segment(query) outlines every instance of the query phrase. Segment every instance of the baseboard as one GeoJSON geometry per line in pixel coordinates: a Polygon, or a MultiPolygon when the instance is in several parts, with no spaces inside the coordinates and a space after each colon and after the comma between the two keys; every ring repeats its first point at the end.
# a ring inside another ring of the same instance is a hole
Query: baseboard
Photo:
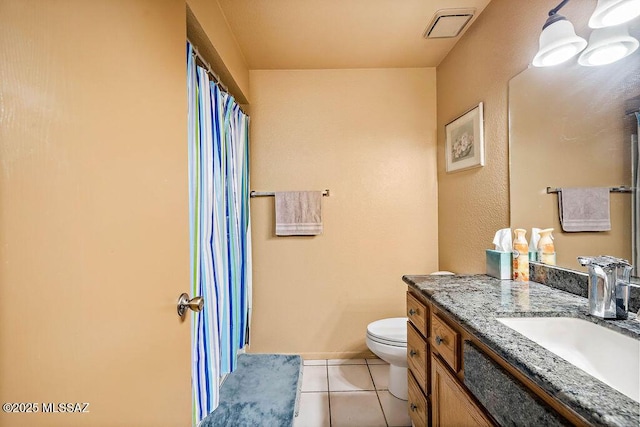
{"type": "MultiPolygon", "coordinates": [[[[277,352],[278,354],[299,355],[304,359],[308,360],[327,359],[363,359],[377,358],[377,356],[367,349],[366,351],[349,351],[327,352],[304,352],[300,353],[282,352],[277,352]]],[[[246,354],[261,354],[256,352],[247,351],[246,354]]]]}
{"type": "Polygon", "coordinates": [[[304,360],[330,359],[359,359],[366,358],[364,359],[374,358],[378,357],[371,352],[372,351],[366,351],[352,351],[330,352],[316,352],[300,353],[304,360]]]}

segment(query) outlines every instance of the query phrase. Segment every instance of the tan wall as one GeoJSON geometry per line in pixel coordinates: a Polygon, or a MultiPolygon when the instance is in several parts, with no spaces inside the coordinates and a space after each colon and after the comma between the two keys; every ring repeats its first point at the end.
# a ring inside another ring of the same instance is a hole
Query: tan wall
{"type": "Polygon", "coordinates": [[[229,27],[226,19],[217,0],[186,0],[189,10],[188,31],[190,40],[200,49],[214,70],[220,77],[239,103],[245,104],[250,100],[249,71],[246,62],[234,36],[229,27]],[[195,15],[195,20],[191,19],[195,15]]]}
{"type": "Polygon", "coordinates": [[[331,189],[331,196],[323,199],[324,234],[316,237],[274,237],[274,198],[256,198],[251,200],[253,240],[254,304],[251,352],[300,352],[306,357],[332,357],[355,356],[366,353],[365,336],[367,323],[381,318],[404,315],[405,300],[402,274],[431,272],[437,269],[437,240],[435,148],[435,69],[370,69],[364,70],[255,71],[250,74],[252,99],[251,188],[262,191],[331,189]]]}
{"type": "MultiPolygon", "coordinates": [[[[508,98],[508,81],[525,69],[537,51],[539,35],[549,10],[557,5],[557,0],[524,2],[507,0],[493,0],[441,64],[437,67],[438,121],[439,265],[440,269],[464,273],[485,273],[485,249],[491,248],[494,231],[509,226],[508,98]],[[485,167],[447,174],[444,165],[444,129],[446,124],[479,102],[484,102],[485,167]]],[[[587,4],[580,2],[569,3],[562,11],[563,15],[573,18],[583,13],[576,13],[576,8],[593,8],[596,3],[590,0],[587,4]]]]}
{"type": "Polygon", "coordinates": [[[89,402],[89,413],[69,414],[0,413],[0,426],[131,426],[135,425],[182,426],[191,423],[189,324],[180,321],[174,310],[178,294],[189,289],[189,265],[186,122],[185,3],[179,0],[124,0],[84,1],[1,0],[0,5],[0,297],[0,402],[89,402]]]}

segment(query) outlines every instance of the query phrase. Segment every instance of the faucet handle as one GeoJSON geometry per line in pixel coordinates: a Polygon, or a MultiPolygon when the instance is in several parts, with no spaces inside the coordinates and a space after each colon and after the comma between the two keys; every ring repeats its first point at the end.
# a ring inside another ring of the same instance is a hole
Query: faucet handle
{"type": "Polygon", "coordinates": [[[585,266],[591,265],[592,262],[594,258],[595,257],[579,256],[578,255],[577,259],[580,264],[580,265],[585,266]]]}

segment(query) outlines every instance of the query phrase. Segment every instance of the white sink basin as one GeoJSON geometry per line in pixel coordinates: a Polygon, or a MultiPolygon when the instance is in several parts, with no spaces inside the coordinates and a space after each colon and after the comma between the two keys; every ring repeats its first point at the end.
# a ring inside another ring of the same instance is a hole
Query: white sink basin
{"type": "Polygon", "coordinates": [[[532,317],[530,318],[498,318],[497,320],[603,382],[636,401],[640,403],[640,341],[634,339],[612,330],[582,319],[557,317],[532,317]]]}

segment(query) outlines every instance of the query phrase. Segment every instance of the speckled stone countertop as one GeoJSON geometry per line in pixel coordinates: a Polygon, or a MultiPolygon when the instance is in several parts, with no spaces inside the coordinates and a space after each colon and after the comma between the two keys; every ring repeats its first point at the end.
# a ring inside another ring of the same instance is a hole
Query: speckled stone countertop
{"type": "MultiPolygon", "coordinates": [[[[586,298],[533,282],[517,282],[496,279],[485,275],[459,276],[439,276],[407,275],[402,278],[409,285],[448,313],[468,331],[547,392],[595,425],[630,426],[640,426],[640,403],[634,401],[496,320],[503,317],[575,317],[598,323],[640,340],[640,323],[631,312],[628,320],[605,321],[588,315],[586,298]]],[[[612,351],[612,363],[616,363],[615,355],[612,351]]]]}

